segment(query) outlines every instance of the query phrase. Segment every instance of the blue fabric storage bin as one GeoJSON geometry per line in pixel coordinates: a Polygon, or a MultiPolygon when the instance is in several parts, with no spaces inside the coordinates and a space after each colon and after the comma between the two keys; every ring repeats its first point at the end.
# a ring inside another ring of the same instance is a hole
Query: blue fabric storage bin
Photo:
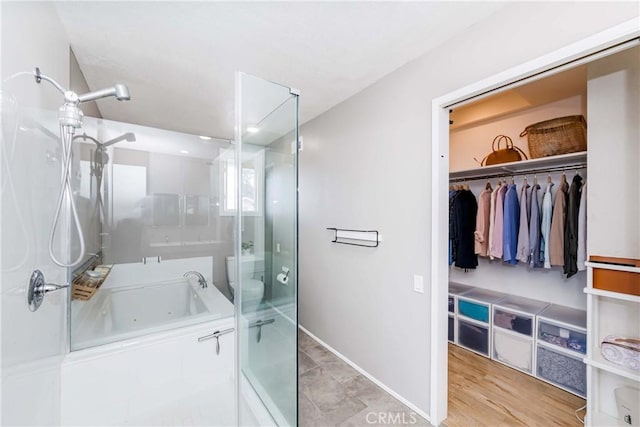
{"type": "Polygon", "coordinates": [[[459,298],[458,301],[458,310],[459,314],[463,315],[469,318],[487,323],[489,322],[489,307],[486,305],[479,304],[467,301],[459,298]]]}
{"type": "Polygon", "coordinates": [[[454,313],[455,308],[454,297],[450,296],[448,298],[448,310],[450,313],[454,313]]]}

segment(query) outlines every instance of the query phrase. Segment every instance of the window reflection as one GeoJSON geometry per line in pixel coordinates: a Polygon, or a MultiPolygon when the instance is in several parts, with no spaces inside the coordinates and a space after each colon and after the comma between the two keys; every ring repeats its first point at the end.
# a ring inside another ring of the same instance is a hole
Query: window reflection
{"type": "MultiPolygon", "coordinates": [[[[245,153],[246,160],[243,160],[242,171],[242,210],[245,215],[261,215],[261,209],[262,187],[264,172],[264,150],[257,147],[254,148],[259,151],[253,152],[245,153]]],[[[220,210],[222,215],[234,215],[236,204],[236,172],[234,155],[233,150],[226,150],[221,154],[222,162],[221,176],[223,199],[223,205],[220,210]]]]}

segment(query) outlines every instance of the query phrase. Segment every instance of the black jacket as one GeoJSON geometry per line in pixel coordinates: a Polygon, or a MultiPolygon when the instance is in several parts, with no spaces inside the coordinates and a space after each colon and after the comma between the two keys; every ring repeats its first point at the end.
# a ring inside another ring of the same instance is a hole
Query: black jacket
{"type": "Polygon", "coordinates": [[[564,263],[563,270],[568,278],[576,274],[578,270],[577,265],[578,231],[578,219],[582,185],[582,177],[576,174],[569,189],[566,215],[564,233],[564,263]]]}
{"type": "Polygon", "coordinates": [[[455,256],[455,266],[466,269],[474,269],[478,266],[478,261],[474,246],[475,242],[474,234],[476,227],[476,220],[478,205],[475,197],[470,190],[460,190],[453,201],[451,216],[451,224],[452,238],[455,256]]]}

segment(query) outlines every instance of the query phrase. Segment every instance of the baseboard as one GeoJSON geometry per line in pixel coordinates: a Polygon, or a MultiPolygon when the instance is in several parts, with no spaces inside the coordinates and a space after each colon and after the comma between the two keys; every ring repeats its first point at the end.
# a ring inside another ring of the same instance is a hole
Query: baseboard
{"type": "Polygon", "coordinates": [[[424,418],[431,424],[430,416],[422,410],[386,385],[373,376],[336,350],[323,341],[299,324],[298,327],[313,339],[328,350],[353,368],[361,374],[405,405],[424,418]]]}

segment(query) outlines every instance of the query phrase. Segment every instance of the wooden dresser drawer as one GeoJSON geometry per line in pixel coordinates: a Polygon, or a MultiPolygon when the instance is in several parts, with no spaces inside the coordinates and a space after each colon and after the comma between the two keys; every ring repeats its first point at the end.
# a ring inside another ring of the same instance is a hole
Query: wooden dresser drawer
{"type": "MultiPolygon", "coordinates": [[[[593,267],[593,287],[597,289],[608,291],[640,296],[640,274],[632,272],[593,267]]],[[[598,256],[591,256],[589,261],[604,264],[611,264],[620,266],[635,267],[640,267],[640,260],[598,256]]]]}

